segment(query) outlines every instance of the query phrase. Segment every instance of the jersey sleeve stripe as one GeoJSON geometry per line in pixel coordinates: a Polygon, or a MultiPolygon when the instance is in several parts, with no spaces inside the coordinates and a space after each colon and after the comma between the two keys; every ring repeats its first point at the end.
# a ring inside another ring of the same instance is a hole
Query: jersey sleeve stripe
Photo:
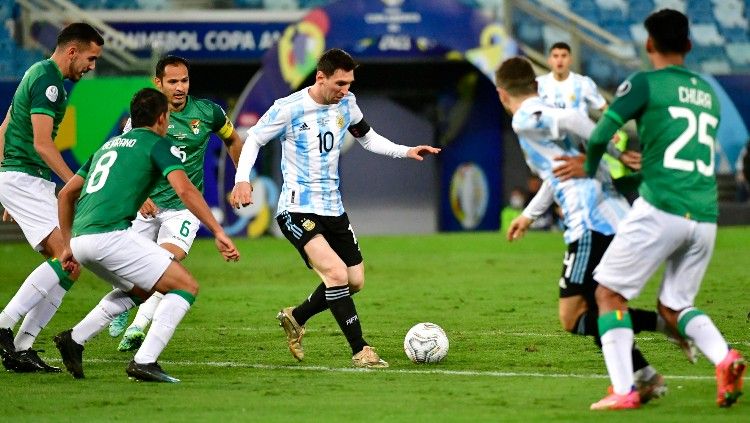
{"type": "Polygon", "coordinates": [[[56,114],[52,111],[48,109],[42,108],[33,108],[30,110],[30,114],[44,114],[50,116],[54,118],[56,114]]]}
{"type": "Polygon", "coordinates": [[[173,171],[178,170],[183,170],[184,172],[184,168],[181,164],[179,165],[173,165],[168,167],[164,169],[162,173],[165,177],[170,173],[173,171]]]}
{"type": "Polygon", "coordinates": [[[615,123],[619,125],[619,126],[623,126],[625,123],[621,116],[616,112],[610,108],[609,107],[605,113],[605,115],[615,121],[615,123]]]}

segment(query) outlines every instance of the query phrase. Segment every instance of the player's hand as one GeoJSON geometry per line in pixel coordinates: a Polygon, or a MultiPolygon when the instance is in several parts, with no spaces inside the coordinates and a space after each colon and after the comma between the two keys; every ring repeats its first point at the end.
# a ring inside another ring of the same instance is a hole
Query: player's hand
{"type": "Polygon", "coordinates": [[[564,162],[553,169],[553,173],[561,182],[573,178],[587,177],[584,167],[585,157],[584,155],[579,155],[575,156],[558,156],[554,158],[555,161],[564,162]]]}
{"type": "Polygon", "coordinates": [[[242,207],[247,206],[253,203],[252,194],[253,189],[252,185],[248,182],[238,182],[234,187],[231,194],[230,199],[230,203],[232,207],[238,209],[242,207]]]}
{"type": "Polygon", "coordinates": [[[233,261],[235,262],[239,260],[240,254],[236,247],[231,240],[224,232],[220,232],[215,235],[215,243],[218,250],[226,261],[233,261]]]}
{"type": "Polygon", "coordinates": [[[629,168],[634,171],[640,171],[641,167],[641,153],[637,151],[627,150],[621,153],[619,159],[623,164],[629,168]]]}
{"type": "Polygon", "coordinates": [[[153,201],[148,197],[141,207],[139,211],[144,217],[155,217],[158,212],[158,208],[153,201]]]}
{"type": "Polygon", "coordinates": [[[523,237],[533,221],[529,218],[523,215],[519,215],[518,217],[514,218],[511,222],[506,234],[507,240],[511,242],[515,240],[523,237]]]}
{"type": "Polygon", "coordinates": [[[416,160],[420,161],[424,160],[424,156],[428,154],[438,154],[441,150],[440,148],[436,148],[431,146],[424,145],[421,145],[410,148],[407,152],[407,157],[416,160]]]}
{"type": "Polygon", "coordinates": [[[58,258],[64,270],[70,274],[78,274],[80,270],[80,265],[77,261],[73,256],[71,249],[68,246],[58,258]]]}
{"type": "Polygon", "coordinates": [[[2,221],[5,222],[12,222],[14,221],[12,217],[7,210],[8,209],[4,209],[3,212],[2,221]]]}

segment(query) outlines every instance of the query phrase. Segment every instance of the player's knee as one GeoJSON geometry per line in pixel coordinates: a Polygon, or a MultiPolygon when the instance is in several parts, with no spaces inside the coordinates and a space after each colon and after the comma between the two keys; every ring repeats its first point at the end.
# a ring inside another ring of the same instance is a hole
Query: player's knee
{"type": "Polygon", "coordinates": [[[325,272],[326,282],[327,280],[326,286],[341,286],[348,285],[348,276],[346,268],[332,268],[325,272]]]}
{"type": "Polygon", "coordinates": [[[350,292],[353,293],[358,292],[362,290],[364,286],[364,278],[363,276],[361,277],[350,277],[349,280],[349,284],[350,292]]]}
{"type": "Polygon", "coordinates": [[[562,328],[566,331],[572,333],[576,333],[577,324],[578,316],[572,316],[568,314],[564,313],[560,313],[559,318],[560,323],[562,328]]]}

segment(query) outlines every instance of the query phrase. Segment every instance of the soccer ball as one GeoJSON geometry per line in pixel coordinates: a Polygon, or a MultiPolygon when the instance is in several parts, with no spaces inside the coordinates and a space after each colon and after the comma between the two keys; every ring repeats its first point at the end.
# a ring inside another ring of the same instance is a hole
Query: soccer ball
{"type": "Polygon", "coordinates": [[[415,363],[436,363],[444,359],[448,352],[449,348],[449,342],[446,333],[440,326],[427,322],[415,324],[407,333],[404,340],[404,350],[408,358],[415,363]]]}

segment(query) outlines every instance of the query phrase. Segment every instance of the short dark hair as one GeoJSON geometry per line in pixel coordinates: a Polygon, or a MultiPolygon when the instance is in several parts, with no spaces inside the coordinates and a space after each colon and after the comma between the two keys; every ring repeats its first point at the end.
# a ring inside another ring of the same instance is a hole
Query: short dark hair
{"type": "Polygon", "coordinates": [[[144,127],[151,126],[155,124],[159,116],[160,116],[168,111],[168,102],[166,96],[161,92],[153,88],[143,88],[136,93],[130,103],[130,109],[131,123],[133,128],[144,127]]]}
{"type": "Polygon", "coordinates": [[[571,53],[571,49],[570,45],[565,42],[556,42],[550,47],[549,51],[550,53],[555,49],[564,49],[571,53]]]}
{"type": "Polygon", "coordinates": [[[329,78],[338,68],[347,72],[355,69],[358,65],[350,55],[342,49],[334,48],[326,51],[320,58],[317,64],[316,70],[322,72],[329,78]]]}
{"type": "Polygon", "coordinates": [[[184,65],[189,73],[190,69],[189,64],[187,60],[181,57],[173,55],[168,55],[161,58],[157,63],[155,67],[155,76],[160,79],[164,77],[166,66],[184,65]]]}
{"type": "Polygon", "coordinates": [[[537,92],[536,75],[529,61],[522,57],[517,56],[505,60],[500,66],[496,72],[495,77],[497,87],[504,89],[511,95],[518,95],[533,94],[537,92]]]}
{"type": "Polygon", "coordinates": [[[62,46],[72,42],[90,43],[93,42],[100,46],[104,45],[104,40],[100,33],[92,26],[86,23],[80,22],[70,24],[61,30],[57,38],[57,47],[62,46]]]}
{"type": "Polygon", "coordinates": [[[663,9],[649,15],[643,24],[653,41],[654,47],[659,53],[672,53],[685,54],[690,50],[689,31],[689,25],[688,18],[681,12],[671,9],[663,9]]]}

